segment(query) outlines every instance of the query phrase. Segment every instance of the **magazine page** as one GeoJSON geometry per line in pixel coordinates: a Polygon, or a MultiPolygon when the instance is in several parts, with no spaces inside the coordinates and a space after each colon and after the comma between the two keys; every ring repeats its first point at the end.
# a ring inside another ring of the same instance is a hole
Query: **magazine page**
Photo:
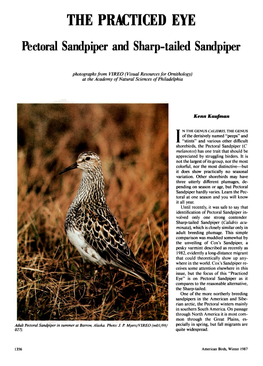
{"type": "Polygon", "coordinates": [[[239,365],[262,364],[261,343],[261,260],[262,256],[261,221],[262,190],[261,167],[261,113],[262,54],[259,38],[262,33],[259,2],[208,2],[134,1],[129,4],[118,1],[93,3],[83,2],[47,2],[26,1],[3,5],[2,46],[4,63],[1,83],[3,107],[1,155],[3,208],[1,215],[4,251],[9,256],[3,258],[1,279],[3,318],[2,357],[22,365],[56,363],[67,365],[80,362],[115,365],[129,364],[239,365]]]}

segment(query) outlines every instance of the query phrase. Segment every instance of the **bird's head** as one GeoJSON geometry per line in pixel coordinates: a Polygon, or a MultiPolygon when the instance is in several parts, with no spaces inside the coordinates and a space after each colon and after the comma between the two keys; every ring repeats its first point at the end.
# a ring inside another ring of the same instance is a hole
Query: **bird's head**
{"type": "Polygon", "coordinates": [[[84,152],[79,155],[75,163],[74,163],[59,173],[59,175],[60,175],[68,171],[76,168],[80,169],[84,172],[89,173],[91,174],[101,170],[101,162],[99,157],[96,153],[89,151],[88,152],[84,152]]]}

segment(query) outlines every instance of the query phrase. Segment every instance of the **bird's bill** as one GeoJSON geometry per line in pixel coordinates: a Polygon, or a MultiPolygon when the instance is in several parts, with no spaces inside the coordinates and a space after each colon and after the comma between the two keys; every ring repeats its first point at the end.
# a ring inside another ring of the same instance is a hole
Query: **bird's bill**
{"type": "Polygon", "coordinates": [[[62,171],[58,174],[60,175],[70,170],[72,170],[77,168],[77,162],[75,162],[75,163],[66,168],[62,171]]]}

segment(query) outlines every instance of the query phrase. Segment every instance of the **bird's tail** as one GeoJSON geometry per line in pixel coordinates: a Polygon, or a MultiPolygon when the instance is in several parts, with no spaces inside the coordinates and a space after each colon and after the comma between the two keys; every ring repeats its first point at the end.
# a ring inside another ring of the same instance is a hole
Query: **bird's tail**
{"type": "Polygon", "coordinates": [[[117,262],[119,263],[112,262],[112,266],[113,265],[118,268],[148,283],[154,284],[154,280],[149,276],[141,264],[134,258],[132,258],[130,257],[128,261],[126,257],[124,263],[117,262]]]}

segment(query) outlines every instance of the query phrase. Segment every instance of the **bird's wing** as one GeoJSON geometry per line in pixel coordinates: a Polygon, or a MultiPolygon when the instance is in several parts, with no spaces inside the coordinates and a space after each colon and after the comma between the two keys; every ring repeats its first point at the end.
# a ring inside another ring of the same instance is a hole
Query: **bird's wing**
{"type": "Polygon", "coordinates": [[[151,283],[151,280],[140,263],[136,259],[126,242],[115,218],[108,208],[100,212],[85,208],[85,222],[82,227],[82,234],[87,242],[89,243],[107,263],[121,269],[151,283]]]}

